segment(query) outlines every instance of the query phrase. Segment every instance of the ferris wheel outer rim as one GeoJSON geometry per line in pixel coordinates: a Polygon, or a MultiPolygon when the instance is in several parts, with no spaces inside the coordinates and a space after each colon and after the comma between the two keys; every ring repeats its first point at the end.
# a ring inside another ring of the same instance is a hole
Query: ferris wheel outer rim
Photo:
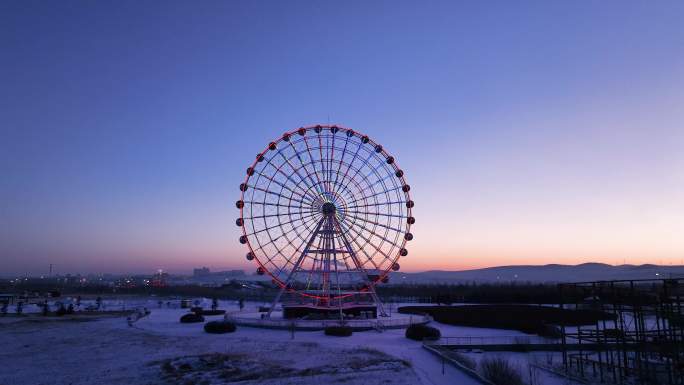
{"type": "MultiPolygon", "coordinates": [[[[302,126],[284,133],[277,139],[268,143],[263,151],[259,152],[248,169],[255,170],[255,166],[259,163],[259,158],[270,151],[276,151],[271,148],[274,143],[277,149],[278,144],[284,141],[284,138],[287,134],[290,138],[295,134],[299,134],[300,130],[304,129],[305,133],[316,128],[325,128],[330,129],[334,127],[338,128],[337,132],[346,134],[349,132],[363,140],[367,138],[368,142],[362,144],[371,144],[375,150],[377,146],[380,146],[380,151],[375,153],[384,155],[385,160],[392,156],[393,162],[388,164],[395,173],[401,169],[403,174],[397,177],[402,181],[401,186],[408,185],[405,179],[405,175],[396,160],[383,146],[376,142],[369,136],[350,128],[334,124],[328,124],[324,125],[318,124],[309,126],[302,126]]],[[[239,209],[240,214],[242,234],[246,240],[245,244],[254,258],[258,266],[257,270],[260,268],[271,277],[272,281],[289,292],[295,292],[302,296],[316,298],[322,298],[319,296],[313,295],[290,288],[264,266],[255,252],[249,239],[245,224],[243,209],[245,208],[244,204],[239,209]]],[[[408,240],[402,237],[402,243],[388,268],[384,269],[375,280],[369,280],[369,286],[377,286],[391,272],[393,267],[401,257],[401,250],[406,248],[408,240]]],[[[412,207],[406,206],[406,230],[404,234],[410,233],[411,223],[409,223],[408,218],[412,217],[412,207]]],[[[406,202],[412,201],[410,191],[402,191],[406,198],[406,202]]],[[[366,293],[370,288],[367,284],[359,290],[366,293]]],[[[243,181],[246,185],[251,176],[248,172],[243,181]]],[[[240,201],[244,202],[244,195],[246,191],[240,191],[240,201]]],[[[343,298],[354,294],[348,294],[335,297],[336,298],[343,298]]]]}
{"type": "MultiPolygon", "coordinates": [[[[302,129],[308,131],[318,127],[331,129],[330,128],[337,127],[339,131],[352,132],[353,136],[357,136],[364,139],[368,137],[368,142],[363,144],[370,144],[374,146],[380,145],[368,136],[358,131],[338,125],[314,125],[310,126],[303,126],[293,130],[287,131],[276,140],[269,143],[263,151],[259,153],[249,168],[254,170],[260,156],[274,150],[270,148],[272,144],[276,145],[284,140],[284,137],[287,133],[290,137],[294,134],[296,134],[302,129]]],[[[246,244],[258,265],[263,271],[271,277],[273,281],[282,288],[288,286],[274,275],[264,266],[255,252],[249,240],[248,234],[245,227],[244,214],[244,205],[240,209],[240,219],[242,219],[242,233],[246,240],[246,244]]],[[[377,279],[370,281],[370,285],[374,286],[381,282],[391,271],[393,266],[400,258],[401,249],[404,249],[408,240],[404,239],[392,261],[392,264],[379,275],[377,279]]],[[[388,165],[393,168],[395,172],[402,169],[398,165],[397,159],[393,157],[393,162],[388,165]]],[[[385,154],[385,159],[391,156],[382,145],[379,153],[385,154]]],[[[411,224],[407,219],[405,234],[410,232],[411,224]]],[[[402,191],[407,198],[407,202],[411,201],[410,196],[410,191],[402,191]]],[[[399,178],[402,182],[402,186],[407,185],[404,175],[402,174],[399,178]]],[[[407,207],[407,218],[411,217],[412,207],[407,207]]],[[[299,292],[300,295],[319,298],[317,296],[299,292]]],[[[247,184],[251,175],[247,174],[243,183],[247,184]]],[[[245,191],[241,191],[240,200],[244,202],[244,195],[245,191]]],[[[297,292],[294,289],[286,288],[287,291],[297,292]]],[[[366,291],[370,288],[362,288],[361,291],[366,291]]]]}

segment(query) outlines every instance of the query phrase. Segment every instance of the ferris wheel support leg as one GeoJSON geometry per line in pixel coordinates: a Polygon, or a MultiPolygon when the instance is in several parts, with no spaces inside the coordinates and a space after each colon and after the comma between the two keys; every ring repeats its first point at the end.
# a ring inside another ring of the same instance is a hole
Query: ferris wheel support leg
{"type": "Polygon", "coordinates": [[[301,264],[305,257],[309,252],[311,246],[318,235],[322,226],[324,222],[325,218],[324,218],[319,221],[316,228],[302,253],[293,267],[285,281],[285,285],[281,287],[279,291],[271,305],[265,318],[270,318],[271,314],[273,311],[283,293],[289,284],[294,274],[297,270],[301,264]]]}
{"type": "Polygon", "coordinates": [[[368,291],[376,304],[381,317],[388,317],[388,314],[385,312],[384,307],[371,282],[366,271],[358,259],[344,233],[342,228],[338,221],[334,219],[334,223],[340,234],[347,250],[351,258],[360,274],[362,279],[366,282],[367,287],[369,288],[368,291]]]}
{"type": "Polygon", "coordinates": [[[385,311],[382,302],[377,294],[374,289],[375,288],[371,288],[370,291],[372,297],[377,305],[379,312],[380,316],[385,317],[389,317],[389,316],[385,311]]]}
{"type": "Polygon", "coordinates": [[[266,318],[270,318],[272,312],[279,301],[284,291],[286,286],[285,287],[281,287],[278,293],[271,304],[271,305],[266,316],[266,318]]]}

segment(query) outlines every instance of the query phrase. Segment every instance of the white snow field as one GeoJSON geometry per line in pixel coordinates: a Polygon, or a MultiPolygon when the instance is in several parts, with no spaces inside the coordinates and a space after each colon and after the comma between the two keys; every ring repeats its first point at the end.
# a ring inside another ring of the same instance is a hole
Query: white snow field
{"type": "MultiPolygon", "coordinates": [[[[188,309],[150,307],[152,313],[129,326],[124,316],[83,316],[45,317],[36,315],[20,317],[13,316],[0,319],[0,385],[81,384],[207,384],[341,384],[421,384],[426,385],[449,384],[479,384],[475,380],[423,348],[421,343],[406,339],[402,330],[356,332],[350,337],[325,336],[322,331],[298,331],[293,334],[289,331],[241,327],[234,333],[217,335],[204,333],[202,324],[180,324],[179,319],[188,309]]],[[[449,326],[433,322],[445,336],[525,335],[514,331],[449,326]]],[[[566,383],[557,378],[545,377],[542,383],[566,383]]],[[[223,316],[207,316],[205,320],[221,320],[223,316]]],[[[244,311],[252,311],[251,304],[244,311]]]]}

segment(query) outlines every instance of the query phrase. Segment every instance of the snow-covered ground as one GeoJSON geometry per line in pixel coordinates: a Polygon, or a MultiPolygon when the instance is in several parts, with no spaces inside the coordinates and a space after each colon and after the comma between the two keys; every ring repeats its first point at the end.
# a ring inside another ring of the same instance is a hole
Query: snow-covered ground
{"type": "MultiPolygon", "coordinates": [[[[124,317],[80,316],[70,317],[13,316],[0,319],[0,344],[3,348],[0,354],[0,385],[55,384],[164,384],[169,383],[210,384],[237,382],[244,384],[326,384],[330,383],[353,384],[478,384],[473,379],[423,348],[421,343],[405,339],[403,330],[355,332],[351,337],[327,337],[321,331],[292,333],[288,331],[239,327],[235,333],[216,335],[204,333],[202,324],[180,324],[179,317],[188,311],[163,303],[160,309],[157,300],[139,300],[137,306],[147,306],[152,312],[129,327],[124,317]]],[[[434,322],[444,336],[526,336],[515,331],[448,326],[434,322]]],[[[522,371],[527,370],[524,354],[506,354],[514,358],[522,371]]],[[[239,312],[237,303],[221,302],[221,308],[239,312]]],[[[251,311],[260,304],[248,303],[243,311],[251,311]]],[[[208,316],[206,320],[221,319],[223,316],[208,316]]],[[[107,307],[113,310],[114,304],[108,302],[107,307]]]]}
{"type": "MultiPolygon", "coordinates": [[[[319,346],[336,350],[342,355],[344,351],[357,348],[366,348],[375,349],[400,359],[411,363],[412,369],[423,384],[441,384],[452,383],[458,379],[457,383],[470,384],[475,382],[454,368],[446,367],[443,376],[441,362],[423,348],[420,343],[406,339],[403,330],[390,330],[380,333],[373,331],[355,333],[350,337],[335,337],[325,336],[322,331],[310,332],[298,331],[293,334],[287,331],[241,327],[234,335],[225,335],[226,340],[243,339],[255,342],[254,349],[270,350],[270,346],[281,344],[318,344],[319,346]]],[[[149,317],[137,323],[136,327],[155,333],[175,335],[188,335],[202,337],[207,335],[198,327],[187,327],[177,322],[180,313],[154,312],[149,317]]],[[[304,361],[311,359],[311,355],[304,355],[300,359],[304,361]]],[[[207,317],[220,319],[220,317],[207,317]]]]}

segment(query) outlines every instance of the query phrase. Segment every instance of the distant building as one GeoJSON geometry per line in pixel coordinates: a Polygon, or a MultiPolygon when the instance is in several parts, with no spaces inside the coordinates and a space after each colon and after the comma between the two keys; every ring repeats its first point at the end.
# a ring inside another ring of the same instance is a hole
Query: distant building
{"type": "Polygon", "coordinates": [[[193,276],[187,281],[190,283],[206,286],[213,286],[217,287],[233,279],[246,277],[244,270],[232,270],[213,272],[207,267],[193,269],[193,276]]]}
{"type": "Polygon", "coordinates": [[[223,271],[215,273],[214,274],[220,277],[228,278],[233,277],[241,277],[245,276],[245,274],[244,270],[229,270],[227,271],[223,271]]]}
{"type": "Polygon", "coordinates": [[[155,274],[154,274],[151,280],[150,281],[150,286],[155,287],[165,287],[169,284],[167,284],[168,277],[169,279],[169,274],[160,270],[155,274]]]}
{"type": "Polygon", "coordinates": [[[138,286],[135,279],[133,277],[125,276],[127,277],[122,277],[118,279],[114,282],[114,286],[117,288],[134,288],[138,286]]]}

